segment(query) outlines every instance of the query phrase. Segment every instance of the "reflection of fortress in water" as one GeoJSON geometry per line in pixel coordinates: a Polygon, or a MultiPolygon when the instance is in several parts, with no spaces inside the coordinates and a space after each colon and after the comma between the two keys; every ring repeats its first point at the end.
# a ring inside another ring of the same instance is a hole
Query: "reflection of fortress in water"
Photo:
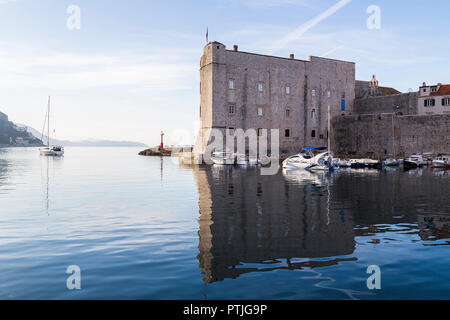
{"type": "Polygon", "coordinates": [[[276,269],[292,269],[304,267],[315,267],[335,264],[342,260],[354,260],[352,259],[337,259],[333,257],[349,255],[353,253],[355,246],[352,217],[343,215],[340,210],[330,208],[328,201],[328,187],[311,184],[302,186],[287,182],[281,174],[274,176],[260,176],[257,171],[242,170],[238,168],[214,168],[194,168],[199,190],[200,219],[199,224],[199,262],[205,282],[219,281],[228,278],[236,278],[241,274],[256,271],[268,271],[276,269]],[[292,263],[290,258],[323,258],[332,257],[326,260],[292,263]],[[253,263],[264,265],[256,268],[238,267],[242,263],[248,264],[253,263]],[[286,259],[288,265],[280,268],[278,259],[286,259]]]}
{"type": "Polygon", "coordinates": [[[435,246],[450,245],[450,199],[448,195],[450,188],[449,180],[440,176],[439,172],[427,170],[419,173],[395,171],[371,171],[367,172],[343,171],[331,176],[303,172],[292,174],[284,172],[274,176],[261,176],[256,169],[241,169],[237,167],[193,167],[199,190],[200,219],[199,224],[199,263],[205,282],[220,281],[227,278],[235,278],[244,273],[269,271],[279,269],[296,269],[304,267],[317,267],[333,265],[343,261],[356,260],[352,255],[355,249],[355,237],[359,237],[358,242],[382,246],[384,241],[392,241],[393,233],[417,235],[406,241],[422,241],[422,246],[435,246]]]}

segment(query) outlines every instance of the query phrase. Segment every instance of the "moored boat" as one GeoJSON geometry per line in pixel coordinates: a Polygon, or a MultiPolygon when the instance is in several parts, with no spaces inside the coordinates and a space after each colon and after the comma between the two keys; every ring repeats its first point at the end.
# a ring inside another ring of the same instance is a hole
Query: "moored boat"
{"type": "Polygon", "coordinates": [[[409,168],[416,168],[423,167],[426,163],[423,159],[422,155],[418,154],[413,154],[415,155],[412,155],[408,158],[403,161],[404,168],[408,169],[409,168]]]}
{"type": "Polygon", "coordinates": [[[393,167],[396,166],[400,166],[401,163],[400,160],[392,158],[389,158],[387,159],[382,162],[383,166],[393,167]]]}
{"type": "Polygon", "coordinates": [[[39,149],[41,157],[42,156],[51,156],[60,157],[64,155],[64,148],[59,146],[56,146],[52,147],[48,147],[39,149]]]}
{"type": "Polygon", "coordinates": [[[326,150],[328,148],[319,147],[321,148],[305,148],[298,154],[292,156],[283,161],[283,168],[292,170],[299,169],[311,170],[316,171],[320,170],[323,171],[332,170],[334,167],[333,160],[331,155],[328,151],[317,154],[313,153],[326,150]]]}
{"type": "Polygon", "coordinates": [[[350,159],[352,169],[353,168],[380,168],[381,166],[381,162],[376,160],[370,159],[350,159]]]}
{"type": "Polygon", "coordinates": [[[433,167],[436,168],[450,168],[450,157],[445,155],[441,155],[433,160],[432,163],[433,167]]]}
{"type": "Polygon", "coordinates": [[[50,95],[48,98],[48,108],[47,113],[46,120],[44,123],[44,128],[43,128],[41,140],[43,140],[45,128],[46,125],[47,127],[47,147],[39,149],[40,153],[41,156],[58,157],[60,157],[64,155],[64,148],[61,146],[56,146],[50,147],[50,95]]]}
{"type": "Polygon", "coordinates": [[[336,159],[335,161],[335,165],[339,166],[340,167],[348,168],[351,167],[352,163],[351,163],[350,159],[336,159]]]}
{"type": "Polygon", "coordinates": [[[231,152],[214,152],[211,158],[211,159],[214,164],[221,165],[234,165],[235,163],[235,154],[231,152]]]}
{"type": "Polygon", "coordinates": [[[248,161],[246,155],[244,154],[236,154],[236,164],[242,166],[246,166],[248,165],[248,161]]]}

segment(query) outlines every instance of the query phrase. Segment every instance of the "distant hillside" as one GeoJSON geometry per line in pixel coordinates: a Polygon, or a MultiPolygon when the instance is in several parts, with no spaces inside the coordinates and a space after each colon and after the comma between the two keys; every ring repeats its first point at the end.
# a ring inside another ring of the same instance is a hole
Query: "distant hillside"
{"type": "MultiPolygon", "coordinates": [[[[138,142],[128,141],[114,141],[106,140],[90,139],[81,141],[77,141],[59,140],[50,138],[50,145],[60,145],[66,147],[74,146],[93,147],[144,147],[142,148],[148,147],[146,144],[138,142]]],[[[33,128],[23,125],[18,125],[18,126],[26,128],[28,132],[29,132],[34,136],[40,139],[42,135],[40,132],[33,128]]],[[[44,135],[42,139],[43,143],[47,145],[47,136],[44,135]]]]}
{"type": "Polygon", "coordinates": [[[30,133],[22,127],[18,126],[9,120],[7,115],[1,112],[0,113],[0,147],[36,147],[43,146],[42,141],[30,133]]]}

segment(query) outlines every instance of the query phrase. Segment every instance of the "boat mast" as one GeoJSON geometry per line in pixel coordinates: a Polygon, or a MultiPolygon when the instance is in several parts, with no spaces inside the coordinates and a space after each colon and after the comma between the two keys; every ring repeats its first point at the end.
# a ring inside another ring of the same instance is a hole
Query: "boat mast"
{"type": "Polygon", "coordinates": [[[50,143],[50,95],[48,98],[48,112],[47,110],[48,116],[48,124],[47,122],[48,127],[47,130],[48,128],[48,132],[47,139],[48,137],[47,145],[49,149],[50,143]]]}
{"type": "Polygon", "coordinates": [[[328,119],[328,130],[327,134],[328,142],[328,152],[331,153],[331,132],[330,128],[331,120],[330,109],[330,105],[328,105],[328,111],[327,115],[328,119]]]}
{"type": "Polygon", "coordinates": [[[393,142],[393,149],[394,155],[393,153],[393,158],[396,159],[396,151],[395,134],[394,117],[394,112],[392,115],[392,126],[393,142]]]}

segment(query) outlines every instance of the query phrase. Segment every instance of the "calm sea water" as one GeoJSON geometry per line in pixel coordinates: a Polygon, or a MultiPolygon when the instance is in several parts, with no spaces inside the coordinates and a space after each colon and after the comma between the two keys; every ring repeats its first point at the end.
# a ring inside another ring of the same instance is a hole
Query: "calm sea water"
{"type": "Polygon", "coordinates": [[[311,174],[307,172],[281,172],[274,176],[260,176],[258,169],[181,166],[169,158],[139,157],[135,148],[67,148],[65,157],[61,159],[39,157],[37,149],[0,149],[0,299],[420,299],[450,299],[450,172],[427,169],[405,172],[401,170],[367,171],[344,170],[333,174],[311,174]],[[81,269],[81,290],[69,291],[66,286],[67,266],[76,265],[81,269]],[[367,267],[375,264],[381,268],[381,290],[370,291],[367,287],[367,267]]]}

